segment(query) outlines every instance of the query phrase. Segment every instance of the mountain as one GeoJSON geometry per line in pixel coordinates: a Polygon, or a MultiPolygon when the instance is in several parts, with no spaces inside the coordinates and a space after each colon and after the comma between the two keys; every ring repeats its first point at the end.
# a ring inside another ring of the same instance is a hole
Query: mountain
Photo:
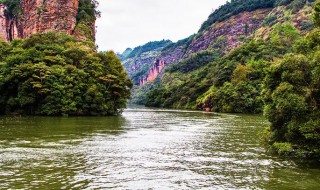
{"type": "Polygon", "coordinates": [[[160,54],[164,48],[173,43],[169,40],[162,40],[160,41],[155,41],[149,42],[141,46],[135,47],[134,49],[128,48],[121,54],[118,54],[118,56],[122,61],[123,65],[127,71],[129,75],[129,76],[136,85],[140,85],[140,78],[146,77],[146,76],[150,77],[153,75],[149,72],[152,65],[151,66],[150,62],[158,61],[156,59],[160,54]]]}
{"type": "Polygon", "coordinates": [[[47,1],[39,0],[0,0],[0,39],[11,41],[16,38],[27,38],[31,35],[37,33],[44,33],[50,31],[54,31],[65,32],[66,34],[73,35],[80,39],[95,41],[95,22],[96,16],[100,14],[95,9],[96,3],[90,0],[45,0],[47,1]]]}
{"type": "MultiPolygon", "coordinates": [[[[237,52],[240,53],[240,49],[245,48],[255,48],[254,43],[269,42],[273,42],[272,46],[277,45],[285,49],[274,52],[276,55],[268,60],[281,55],[292,48],[282,44],[276,44],[284,39],[281,38],[295,39],[313,29],[313,24],[311,20],[311,15],[313,11],[313,1],[297,0],[271,0],[267,1],[257,0],[243,1],[245,0],[234,0],[225,4],[211,14],[201,27],[198,33],[178,42],[169,45],[163,49],[158,57],[147,64],[151,65],[147,75],[140,75],[140,87],[135,87],[133,92],[132,103],[144,104],[149,106],[179,108],[198,109],[206,106],[209,110],[228,112],[261,112],[263,104],[259,101],[246,108],[244,106],[239,110],[231,107],[219,106],[216,108],[208,102],[205,104],[210,89],[216,87],[218,90],[226,82],[230,82],[234,71],[238,64],[244,64],[251,59],[257,59],[252,55],[245,56],[241,55],[233,55],[237,52]],[[163,63],[163,66],[159,67],[159,62],[163,63]],[[255,109],[250,109],[256,105],[255,109]]],[[[261,93],[261,89],[257,89],[257,94],[261,93]]],[[[268,51],[264,56],[268,57],[268,51]]],[[[128,70],[129,74],[132,72],[128,70]]]]}
{"type": "Polygon", "coordinates": [[[148,73],[151,77],[141,76],[142,83],[134,88],[131,102],[148,106],[157,107],[204,110],[208,111],[232,113],[263,113],[270,123],[260,135],[262,141],[270,151],[283,156],[297,157],[307,160],[320,160],[320,134],[320,50],[320,1],[292,0],[232,0],[212,13],[196,35],[167,46],[163,50],[152,65],[148,73]],[[155,71],[154,67],[160,68],[155,71]]]}
{"type": "Polygon", "coordinates": [[[124,61],[127,57],[133,50],[131,48],[127,48],[122,54],[118,53],[117,54],[117,55],[121,61],[124,61]]]}

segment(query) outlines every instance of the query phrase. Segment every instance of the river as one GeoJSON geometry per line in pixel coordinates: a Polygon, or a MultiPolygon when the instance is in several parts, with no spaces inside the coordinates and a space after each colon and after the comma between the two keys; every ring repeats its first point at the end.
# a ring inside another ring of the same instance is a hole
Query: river
{"type": "Polygon", "coordinates": [[[320,167],[308,164],[280,158],[268,154],[259,143],[258,135],[268,123],[262,116],[254,115],[230,115],[171,110],[133,108],[125,110],[122,116],[110,117],[0,117],[0,189],[104,189],[108,188],[121,189],[289,189],[320,189],[320,167]]]}

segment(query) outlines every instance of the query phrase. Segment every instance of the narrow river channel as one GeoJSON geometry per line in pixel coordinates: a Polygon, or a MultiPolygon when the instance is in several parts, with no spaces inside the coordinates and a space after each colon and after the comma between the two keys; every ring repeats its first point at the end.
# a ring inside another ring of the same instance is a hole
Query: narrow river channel
{"type": "Polygon", "coordinates": [[[267,154],[259,142],[258,134],[268,123],[262,116],[252,115],[232,115],[156,109],[137,109],[126,109],[122,116],[114,117],[12,117],[0,117],[0,189],[104,189],[108,188],[121,189],[320,189],[320,166],[298,163],[294,161],[283,159],[267,154]]]}

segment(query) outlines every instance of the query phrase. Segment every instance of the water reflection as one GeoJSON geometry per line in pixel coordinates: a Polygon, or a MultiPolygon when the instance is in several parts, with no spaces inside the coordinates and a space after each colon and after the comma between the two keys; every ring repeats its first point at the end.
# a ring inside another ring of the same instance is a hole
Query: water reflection
{"type": "Polygon", "coordinates": [[[124,189],[265,189],[292,189],[296,188],[311,189],[319,186],[320,170],[303,167],[290,160],[282,160],[266,153],[259,143],[257,135],[267,123],[263,117],[259,116],[213,114],[172,110],[146,109],[137,108],[126,110],[122,117],[92,118],[0,118],[0,188],[55,189],[103,189],[107,188],[124,189]]]}
{"type": "Polygon", "coordinates": [[[94,136],[115,136],[125,132],[122,127],[126,125],[126,120],[122,117],[95,118],[91,117],[81,118],[59,118],[37,117],[2,117],[0,120],[0,180],[1,188],[5,189],[10,188],[17,189],[21,188],[32,189],[36,187],[40,189],[56,189],[76,187],[86,187],[89,183],[89,179],[78,181],[74,180],[75,176],[85,172],[86,156],[86,150],[76,148],[82,143],[88,141],[94,136]]]}

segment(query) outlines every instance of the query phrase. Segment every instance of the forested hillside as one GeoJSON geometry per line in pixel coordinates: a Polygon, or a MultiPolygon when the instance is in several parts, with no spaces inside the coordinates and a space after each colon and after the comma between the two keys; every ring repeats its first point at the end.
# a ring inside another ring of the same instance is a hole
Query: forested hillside
{"type": "Polygon", "coordinates": [[[163,41],[158,41],[148,42],[147,44],[140,46],[133,48],[135,49],[127,48],[122,54],[118,54],[118,56],[121,60],[123,64],[123,65],[128,72],[130,77],[134,83],[134,84],[139,85],[139,83],[140,79],[144,77],[147,73],[151,66],[154,61],[160,54],[164,47],[166,47],[173,43],[169,40],[161,40],[163,41]]]}
{"type": "Polygon", "coordinates": [[[45,34],[36,34],[25,40],[20,39],[12,41],[12,43],[0,42],[0,114],[44,115],[110,115],[118,113],[126,106],[127,99],[130,95],[130,89],[132,84],[119,60],[113,52],[108,52],[104,54],[96,52],[96,47],[92,42],[82,41],[62,33],[47,33],[45,34]]]}
{"type": "Polygon", "coordinates": [[[266,4],[261,1],[250,1],[251,5],[240,1],[232,1],[214,12],[204,24],[204,25],[221,13],[227,14],[226,10],[239,8],[242,12],[235,16],[231,14],[220,22],[216,21],[208,28],[202,30],[197,34],[186,39],[170,45],[163,49],[161,55],[157,58],[165,61],[167,70],[159,72],[159,77],[155,81],[140,87],[135,87],[133,92],[132,103],[144,104],[149,106],[191,109],[203,109],[222,112],[253,113],[261,113],[264,105],[261,98],[262,84],[265,75],[264,71],[273,60],[282,58],[284,54],[293,51],[293,44],[307,33],[314,28],[311,17],[314,2],[297,0],[291,1],[268,1],[272,8],[261,9],[261,6],[265,8],[266,4]],[[259,9],[253,10],[252,6],[259,9]]]}
{"type": "Polygon", "coordinates": [[[217,112],[240,113],[264,113],[272,124],[265,132],[264,137],[265,142],[274,150],[280,154],[309,157],[320,157],[319,112],[319,86],[318,52],[320,43],[319,36],[319,20],[320,4],[313,1],[294,0],[290,1],[234,1],[230,2],[215,11],[203,25],[198,34],[189,38],[178,45],[173,44],[164,49],[161,56],[179,52],[176,61],[170,62],[154,81],[139,87],[135,87],[131,102],[153,107],[158,107],[205,110],[217,112]],[[239,26],[234,28],[232,32],[225,33],[225,28],[229,22],[239,26]],[[263,20],[251,22],[248,18],[256,18],[255,14],[265,15],[263,20]],[[248,22],[242,22],[246,17],[248,22]],[[217,31],[224,31],[217,35],[217,31]]]}

